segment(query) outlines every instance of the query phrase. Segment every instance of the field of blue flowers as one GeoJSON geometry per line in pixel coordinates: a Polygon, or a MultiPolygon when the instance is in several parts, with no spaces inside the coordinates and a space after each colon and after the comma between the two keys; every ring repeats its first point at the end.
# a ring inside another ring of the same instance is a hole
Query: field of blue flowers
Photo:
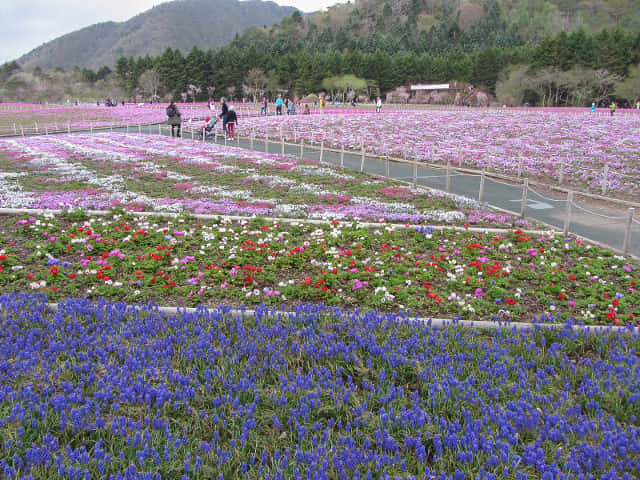
{"type": "Polygon", "coordinates": [[[224,308],[165,314],[155,306],[67,300],[51,311],[43,294],[0,296],[0,476],[9,479],[160,479],[441,479],[543,479],[636,478],[640,467],[640,373],[638,333],[591,334],[575,328],[477,331],[454,325],[438,328],[398,315],[301,305],[292,313],[264,307],[250,315],[224,308]]]}

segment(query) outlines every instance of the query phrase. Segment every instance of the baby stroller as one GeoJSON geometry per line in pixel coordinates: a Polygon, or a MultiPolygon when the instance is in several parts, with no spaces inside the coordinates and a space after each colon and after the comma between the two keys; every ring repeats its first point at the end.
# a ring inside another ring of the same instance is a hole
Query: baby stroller
{"type": "Polygon", "coordinates": [[[207,136],[211,136],[215,135],[214,129],[216,124],[217,124],[217,118],[213,117],[214,118],[207,118],[206,121],[207,123],[202,127],[201,131],[202,139],[204,140],[207,136]]]}

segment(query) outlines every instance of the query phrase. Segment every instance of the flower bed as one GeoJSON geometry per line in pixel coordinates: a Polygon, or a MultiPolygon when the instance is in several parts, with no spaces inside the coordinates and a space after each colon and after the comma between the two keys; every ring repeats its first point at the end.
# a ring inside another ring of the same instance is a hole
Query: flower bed
{"type": "Polygon", "coordinates": [[[640,167],[637,161],[637,152],[640,148],[640,115],[630,114],[611,117],[561,109],[489,110],[460,108],[432,110],[386,110],[382,115],[368,111],[329,111],[325,114],[272,117],[253,117],[242,121],[242,128],[245,133],[279,138],[281,134],[289,141],[325,142],[325,146],[359,150],[363,144],[367,152],[432,162],[450,163],[479,169],[484,168],[516,176],[520,168],[522,173],[539,181],[558,185],[561,175],[566,187],[601,194],[604,184],[609,195],[637,201],[640,193],[640,167]]]}
{"type": "MultiPolygon", "coordinates": [[[[153,123],[159,123],[167,121],[166,110],[168,104],[128,104],[109,107],[94,104],[68,105],[43,105],[3,104],[0,110],[0,135],[15,135],[51,132],[55,131],[80,130],[88,130],[92,128],[104,128],[153,123]]],[[[200,119],[212,113],[205,104],[177,104],[180,110],[182,119],[187,122],[191,119],[200,119]]]]}
{"type": "Polygon", "coordinates": [[[53,314],[44,304],[44,295],[0,295],[0,439],[0,473],[4,478],[215,479],[306,479],[337,478],[360,479],[632,478],[640,469],[638,352],[640,341],[637,335],[589,335],[570,329],[483,333],[453,327],[437,329],[390,315],[348,312],[305,306],[288,315],[262,308],[250,317],[229,313],[227,308],[165,316],[155,306],[135,307],[101,302],[97,307],[82,299],[67,301],[53,314]]]}
{"type": "Polygon", "coordinates": [[[106,217],[92,217],[79,210],[56,217],[49,215],[0,216],[0,288],[4,291],[44,291],[54,300],[78,296],[96,299],[101,297],[133,303],[151,301],[166,305],[279,304],[295,305],[306,302],[398,312],[407,309],[424,317],[459,317],[467,319],[490,319],[496,317],[527,322],[545,313],[558,319],[574,317],[588,323],[637,324],[640,307],[640,265],[570,237],[526,234],[519,230],[496,233],[440,229],[424,226],[366,225],[334,219],[316,223],[259,219],[207,221],[188,217],[174,219],[141,217],[119,210],[106,217]]]}
{"type": "Polygon", "coordinates": [[[484,224],[529,226],[530,224],[505,215],[485,215],[473,201],[421,188],[412,188],[398,182],[383,180],[357,172],[346,172],[334,167],[320,166],[314,161],[302,161],[278,155],[247,151],[235,148],[147,135],[129,135],[121,133],[103,133],[95,135],[81,134],[32,137],[0,141],[0,206],[17,208],[63,208],[106,209],[122,205],[125,209],[243,215],[262,215],[305,218],[330,215],[334,217],[418,223],[439,223],[460,224],[471,221],[484,224]]]}

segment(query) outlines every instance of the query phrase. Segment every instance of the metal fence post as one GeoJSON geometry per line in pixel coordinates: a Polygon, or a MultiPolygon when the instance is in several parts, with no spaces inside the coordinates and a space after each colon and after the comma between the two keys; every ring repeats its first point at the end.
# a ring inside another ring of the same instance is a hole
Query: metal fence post
{"type": "Polygon", "coordinates": [[[300,160],[303,160],[304,156],[304,139],[301,139],[300,142],[300,160]]]}
{"type": "Polygon", "coordinates": [[[268,138],[265,132],[265,140],[264,138],[265,146],[265,153],[268,153],[268,138]]]}
{"type": "Polygon", "coordinates": [[[484,191],[485,177],[485,169],[483,168],[481,172],[480,182],[479,191],[479,203],[483,202],[484,191]]]}
{"type": "Polygon", "coordinates": [[[523,188],[522,201],[521,212],[520,216],[524,219],[526,212],[527,197],[528,189],[528,178],[525,178],[524,181],[523,188]]]}
{"type": "Polygon", "coordinates": [[[413,183],[415,189],[417,186],[417,175],[418,165],[417,163],[418,162],[414,163],[413,174],[413,183]]]}
{"type": "Polygon", "coordinates": [[[631,239],[631,230],[634,212],[635,209],[631,206],[628,210],[628,216],[627,220],[625,236],[624,240],[623,251],[624,256],[628,255],[631,239]]]}
{"type": "Polygon", "coordinates": [[[567,236],[569,232],[572,212],[573,192],[574,191],[569,191],[567,197],[567,206],[564,224],[563,233],[566,237],[567,236]]]}
{"type": "Polygon", "coordinates": [[[365,157],[364,140],[362,140],[361,145],[361,160],[360,171],[363,172],[364,170],[365,157]]]}
{"type": "Polygon", "coordinates": [[[608,174],[609,166],[605,164],[603,171],[602,196],[606,195],[608,183],[608,174]]]}
{"type": "Polygon", "coordinates": [[[284,139],[282,135],[282,130],[281,132],[280,140],[281,146],[281,155],[284,155],[284,139]]]}
{"type": "Polygon", "coordinates": [[[253,150],[254,150],[254,139],[253,132],[250,137],[250,149],[253,150]]]}
{"type": "Polygon", "coordinates": [[[519,178],[521,177],[522,173],[522,166],[523,162],[522,157],[519,157],[518,165],[517,176],[519,178]]]}
{"type": "Polygon", "coordinates": [[[446,173],[446,192],[449,193],[450,193],[450,160],[447,160],[446,173]]]}
{"type": "Polygon", "coordinates": [[[324,150],[324,140],[321,141],[320,150],[320,156],[319,160],[321,164],[323,162],[324,150]]]}
{"type": "Polygon", "coordinates": [[[345,153],[344,143],[341,147],[340,161],[340,165],[343,170],[344,168],[344,151],[345,153]]]}
{"type": "Polygon", "coordinates": [[[141,124],[138,124],[138,133],[141,134],[141,124]]]}

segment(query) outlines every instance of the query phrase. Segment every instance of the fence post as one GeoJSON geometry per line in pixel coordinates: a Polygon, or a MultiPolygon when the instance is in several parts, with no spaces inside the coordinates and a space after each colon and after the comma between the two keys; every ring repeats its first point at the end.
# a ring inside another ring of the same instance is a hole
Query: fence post
{"type": "Polygon", "coordinates": [[[365,157],[364,140],[361,140],[361,163],[360,170],[362,173],[364,169],[365,157]]]}
{"type": "Polygon", "coordinates": [[[141,134],[141,124],[138,124],[138,133],[141,134]]]}
{"type": "Polygon", "coordinates": [[[628,210],[628,215],[625,235],[623,248],[623,252],[624,256],[627,256],[630,245],[631,237],[631,230],[634,212],[635,209],[631,206],[628,210]]]}
{"type": "Polygon", "coordinates": [[[522,167],[523,161],[522,157],[519,157],[518,165],[517,176],[519,178],[521,177],[522,173],[522,167]]]}
{"type": "Polygon", "coordinates": [[[417,162],[414,163],[413,176],[413,182],[414,188],[417,188],[417,174],[418,166],[417,162]]]}
{"type": "MultiPolygon", "coordinates": [[[[68,123],[68,125],[67,132],[70,133],[71,133],[70,123],[68,123]]],[[[15,126],[14,124],[14,128],[15,130],[15,126]]]]}
{"type": "Polygon", "coordinates": [[[281,132],[280,140],[281,146],[281,155],[284,155],[284,139],[282,135],[282,130],[281,132]]]}
{"type": "Polygon", "coordinates": [[[450,193],[450,160],[447,160],[446,173],[446,192],[449,193],[450,193]]]}
{"type": "Polygon", "coordinates": [[[324,140],[321,141],[320,150],[320,155],[319,162],[321,163],[323,162],[324,150],[324,140]]]}
{"type": "Polygon", "coordinates": [[[573,192],[574,191],[569,191],[567,197],[567,206],[564,224],[563,233],[566,237],[567,236],[569,232],[572,212],[573,192]]]}
{"type": "Polygon", "coordinates": [[[45,135],[48,135],[48,128],[49,127],[45,126],[45,135]]]}
{"type": "Polygon", "coordinates": [[[483,168],[481,172],[480,182],[479,191],[479,203],[481,203],[482,205],[484,193],[485,175],[485,169],[483,168]]]}
{"type": "Polygon", "coordinates": [[[560,164],[559,181],[559,185],[561,185],[562,184],[564,179],[565,163],[564,159],[562,159],[560,164]]]}
{"type": "Polygon", "coordinates": [[[191,139],[194,140],[194,130],[195,129],[191,128],[191,139]]]}
{"type": "Polygon", "coordinates": [[[253,132],[250,137],[250,149],[253,150],[254,150],[254,139],[253,132]]]}
{"type": "Polygon", "coordinates": [[[609,166],[605,164],[603,171],[603,175],[602,194],[603,196],[606,195],[607,190],[608,178],[608,174],[609,166]]]}
{"type": "Polygon", "coordinates": [[[38,133],[38,129],[37,122],[35,122],[35,126],[34,128],[36,133],[38,133]]]}
{"type": "Polygon", "coordinates": [[[162,134],[161,124],[159,124],[158,127],[158,135],[161,136],[162,134]]]}
{"type": "Polygon", "coordinates": [[[528,178],[525,178],[524,181],[523,188],[522,201],[521,212],[520,216],[524,219],[526,212],[527,197],[528,189],[528,178]]]}
{"type": "Polygon", "coordinates": [[[126,127],[126,132],[128,135],[129,131],[129,125],[127,122],[126,127]]]}
{"type": "Polygon", "coordinates": [[[268,153],[268,137],[265,132],[265,140],[264,138],[265,146],[265,153],[268,153]]]}
{"type": "Polygon", "coordinates": [[[461,167],[463,166],[463,159],[461,151],[462,150],[461,147],[458,150],[458,166],[461,167]]]}
{"type": "Polygon", "coordinates": [[[344,143],[341,147],[340,162],[341,169],[344,169],[344,151],[345,153],[344,143]]]}
{"type": "Polygon", "coordinates": [[[90,124],[90,135],[93,136],[93,126],[94,125],[90,124]]]}
{"type": "Polygon", "coordinates": [[[224,135],[224,146],[227,146],[227,142],[228,136],[226,135],[224,135]]]}
{"type": "Polygon", "coordinates": [[[387,179],[390,177],[390,165],[389,156],[387,153],[385,156],[385,175],[387,179]]]}
{"type": "Polygon", "coordinates": [[[23,138],[24,136],[24,130],[22,125],[20,125],[21,135],[23,138]]]}
{"type": "Polygon", "coordinates": [[[300,160],[302,161],[304,157],[304,139],[301,139],[300,142],[300,160]]]}

